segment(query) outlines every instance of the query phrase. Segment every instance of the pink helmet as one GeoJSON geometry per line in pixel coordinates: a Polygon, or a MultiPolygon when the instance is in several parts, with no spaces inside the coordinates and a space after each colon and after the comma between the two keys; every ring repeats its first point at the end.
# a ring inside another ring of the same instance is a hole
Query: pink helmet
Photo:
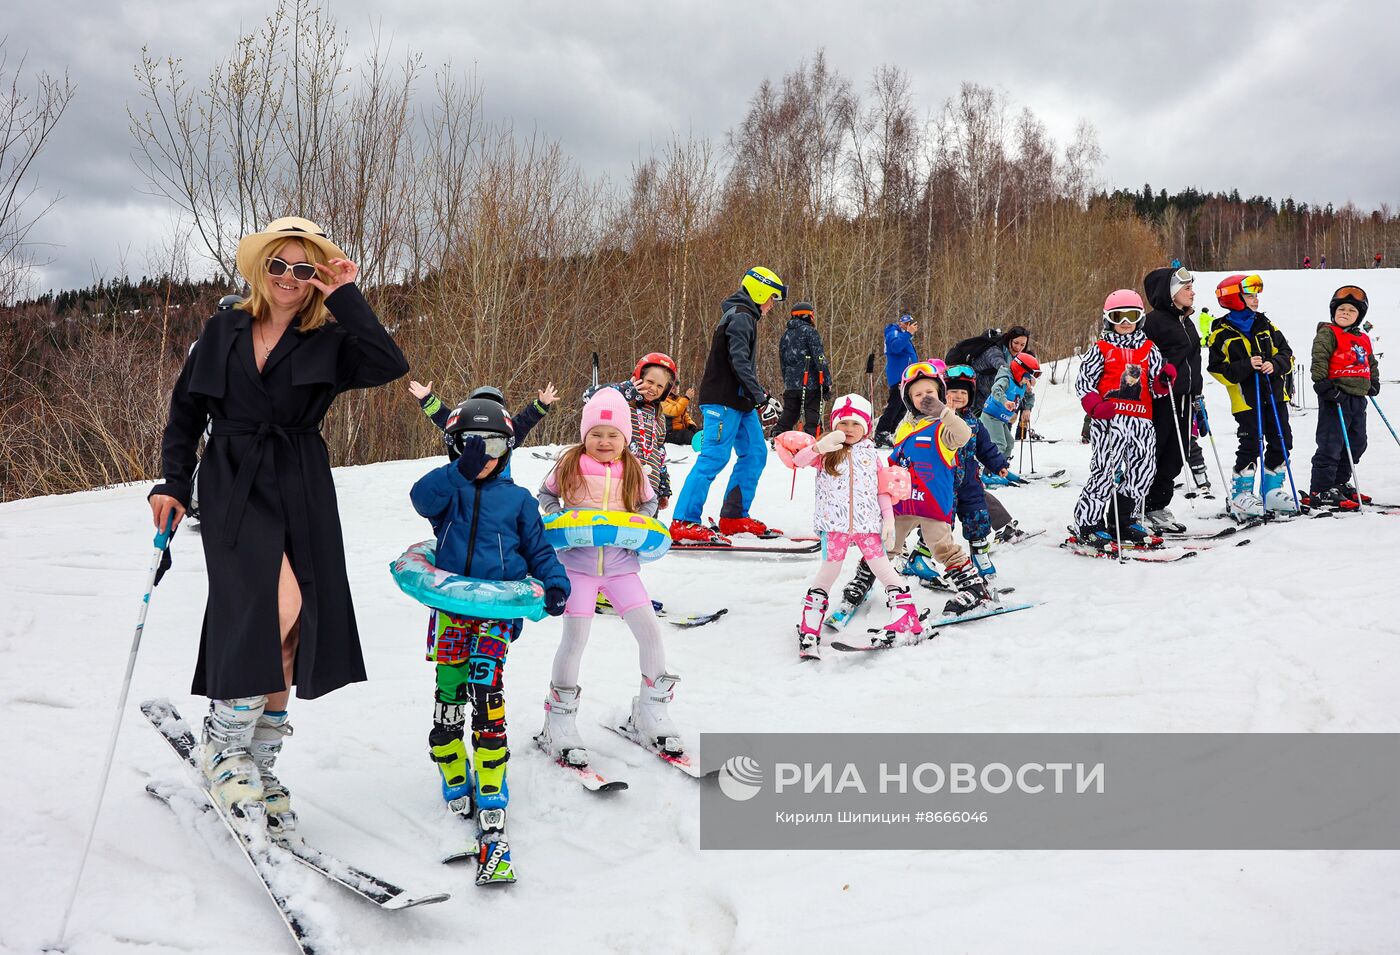
{"type": "Polygon", "coordinates": [[[1103,310],[1107,312],[1122,309],[1128,309],[1135,308],[1139,310],[1144,310],[1144,305],[1140,295],[1133,289],[1119,289],[1109,294],[1104,303],[1103,310]]]}
{"type": "Polygon", "coordinates": [[[1125,312],[1136,312],[1136,317],[1131,321],[1135,326],[1143,316],[1145,309],[1141,296],[1135,291],[1131,289],[1118,289],[1108,295],[1105,301],[1102,315],[1104,331],[1112,331],[1114,325],[1122,323],[1124,319],[1121,314],[1125,312]],[[1114,313],[1120,313],[1117,321],[1112,320],[1114,313]]]}

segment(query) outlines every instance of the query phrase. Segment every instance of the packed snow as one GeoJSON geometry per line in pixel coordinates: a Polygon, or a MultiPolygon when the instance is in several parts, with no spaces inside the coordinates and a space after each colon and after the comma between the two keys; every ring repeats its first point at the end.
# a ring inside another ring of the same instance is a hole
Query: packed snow
{"type": "MultiPolygon", "coordinates": [[[[309,872],[287,872],[287,889],[319,927],[321,948],[337,952],[592,952],[1109,951],[1393,952],[1400,918],[1400,860],[1394,852],[1025,851],[703,852],[698,849],[698,784],[601,728],[624,713],[637,684],[636,645],[618,618],[597,617],[583,668],[581,726],[593,751],[626,774],[631,790],[603,797],[585,792],[533,747],[560,623],[530,623],[510,653],[505,683],[512,745],[510,832],[520,883],[502,890],[473,887],[471,867],[443,867],[437,857],[469,828],[445,817],[426,747],[434,670],[422,659],[427,612],[397,591],[386,567],[408,545],[430,535],[407,501],[409,486],[440,457],[337,470],[350,576],[371,680],[292,709],[296,729],[279,764],[309,840],[416,892],[452,891],[448,903],[384,914],[309,872]]],[[[1400,732],[1400,602],[1393,588],[1400,516],[1348,516],[1256,530],[1248,547],[1219,546],[1175,565],[1119,565],[1058,550],[1089,455],[1078,439],[1081,414],[1061,362],[1059,384],[1042,378],[1035,429],[1061,442],[1034,446],[1035,471],[1068,468],[1071,486],[1030,485],[1001,495],[1023,526],[1049,533],[996,556],[1001,582],[1042,607],[949,629],[919,647],[798,663],[793,625],[816,560],[673,555],[643,569],[651,595],[676,611],[730,608],[720,622],[694,630],[667,629],[669,668],[683,677],[671,711],[684,731],[1213,732],[1400,732]]],[[[153,536],[141,485],[0,505],[4,607],[0,620],[0,708],[8,783],[0,788],[0,952],[34,953],[53,940],[89,819],[153,536]]],[[[194,533],[178,534],[174,569],[154,594],[100,825],[67,937],[72,955],[293,952],[277,913],[215,819],[178,816],[143,791],[148,780],[181,780],[182,769],[135,709],[142,698],[169,695],[192,723],[204,710],[188,690],[205,595],[202,550],[194,533]]],[[[1334,286],[1353,281],[1369,289],[1379,351],[1400,314],[1400,271],[1266,272],[1262,306],[1304,355],[1334,286]]],[[[810,531],[812,476],[800,475],[790,501],[790,472],[771,458],[753,512],[793,534],[810,531]]],[[[1400,450],[1374,414],[1359,483],[1379,501],[1400,501],[1400,450]]],[[[1305,486],[1317,410],[1294,415],[1293,475],[1305,486]]],[[[1226,468],[1235,443],[1224,390],[1213,382],[1206,389],[1226,468]]],[[[1194,528],[1219,523],[1220,502],[1176,498],[1175,513],[1194,528]]],[[[549,465],[522,449],[512,458],[516,483],[535,489],[549,465]]],[[[1400,389],[1390,384],[1379,400],[1400,422],[1400,389]]],[[[1200,276],[1198,303],[1212,304],[1216,275],[1200,276]]],[[[1381,358],[1383,379],[1400,379],[1399,353],[1381,358]]],[[[921,606],[943,601],[916,587],[921,606]]],[[[678,488],[693,454],[672,473],[678,488]]],[[[716,514],[723,476],[709,499],[716,514]]],[[[419,413],[405,394],[404,418],[419,413]]]]}

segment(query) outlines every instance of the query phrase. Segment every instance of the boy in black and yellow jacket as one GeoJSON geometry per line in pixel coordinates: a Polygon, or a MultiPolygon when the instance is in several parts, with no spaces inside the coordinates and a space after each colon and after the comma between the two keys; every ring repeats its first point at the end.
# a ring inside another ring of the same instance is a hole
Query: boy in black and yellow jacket
{"type": "Polygon", "coordinates": [[[1292,513],[1296,509],[1291,490],[1284,487],[1286,455],[1293,445],[1288,416],[1288,383],[1294,364],[1293,352],[1282,333],[1257,307],[1263,284],[1261,276],[1235,274],[1223,279],[1216,288],[1217,301],[1228,311],[1213,321],[1208,340],[1208,371],[1226,387],[1231,399],[1231,410],[1238,426],[1238,447],[1232,476],[1231,509],[1236,517],[1263,515],[1266,510],[1292,513]],[[1263,444],[1264,472],[1260,489],[1255,491],[1256,464],[1260,457],[1263,444]]]}
{"type": "Polygon", "coordinates": [[[1316,438],[1310,481],[1310,503],[1353,509],[1362,501],[1351,482],[1353,461],[1359,461],[1367,446],[1366,423],[1367,399],[1379,393],[1378,363],[1369,336],[1358,327],[1366,314],[1368,302],[1365,290],[1355,286],[1345,286],[1335,291],[1329,304],[1332,321],[1319,324],[1312,348],[1312,380],[1319,399],[1316,438]]]}

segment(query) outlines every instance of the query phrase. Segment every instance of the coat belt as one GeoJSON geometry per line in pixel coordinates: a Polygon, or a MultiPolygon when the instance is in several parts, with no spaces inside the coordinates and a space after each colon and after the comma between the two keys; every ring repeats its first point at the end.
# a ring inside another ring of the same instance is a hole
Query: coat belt
{"type": "MultiPolygon", "coordinates": [[[[320,425],[284,426],[268,422],[256,422],[231,419],[213,419],[210,434],[214,437],[251,436],[255,439],[245,459],[239,464],[225,514],[221,542],[232,548],[236,543],[253,483],[260,470],[264,454],[269,450],[269,439],[285,443],[288,450],[296,454],[292,437],[320,432],[320,425]]],[[[300,568],[293,567],[299,581],[308,582],[312,579],[311,536],[307,517],[309,506],[305,498],[305,479],[300,480],[302,501],[288,502],[283,498],[283,511],[290,525],[292,540],[300,568]]],[[[294,458],[300,471],[300,455],[294,458]]],[[[274,472],[276,472],[276,460],[274,455],[274,472]]]]}

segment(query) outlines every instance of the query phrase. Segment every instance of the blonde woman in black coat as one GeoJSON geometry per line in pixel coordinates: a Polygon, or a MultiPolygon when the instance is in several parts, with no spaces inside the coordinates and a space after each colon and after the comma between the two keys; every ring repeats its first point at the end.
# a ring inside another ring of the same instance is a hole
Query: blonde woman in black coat
{"type": "Polygon", "coordinates": [[[247,300],[210,318],[175,384],[162,445],[163,479],[148,499],[158,528],[172,512],[178,524],[190,502],[197,444],[207,425],[210,434],[197,476],[209,591],[192,691],[212,699],[204,727],[202,763],[215,798],[236,817],[272,828],[295,825],[287,792],[272,771],[284,737],[292,732],[286,712],[290,690],[309,700],[366,677],[348,582],[335,490],[321,424],[335,397],[346,390],[384,385],[408,372],[407,362],[354,283],[358,269],[313,221],[287,216],[240,240],[236,265],[251,289],[247,300]]]}

